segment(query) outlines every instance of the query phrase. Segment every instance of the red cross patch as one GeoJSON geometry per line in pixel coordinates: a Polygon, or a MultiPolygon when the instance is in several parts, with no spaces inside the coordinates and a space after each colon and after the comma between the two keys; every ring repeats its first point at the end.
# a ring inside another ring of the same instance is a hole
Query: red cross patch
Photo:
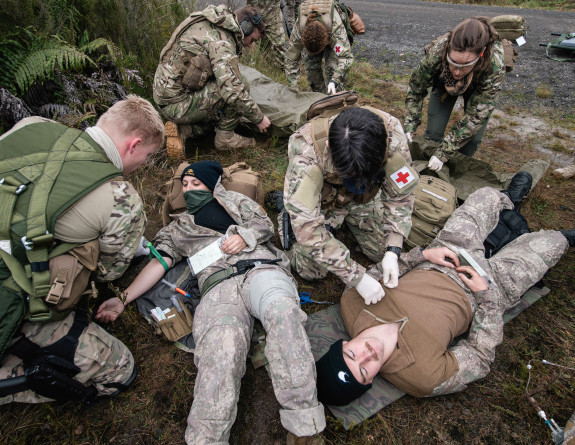
{"type": "Polygon", "coordinates": [[[412,182],[415,178],[414,176],[408,168],[405,166],[391,174],[390,177],[394,182],[400,189],[412,182]]]}
{"type": "Polygon", "coordinates": [[[336,55],[339,55],[341,53],[343,48],[342,48],[341,44],[337,43],[334,47],[334,53],[335,51],[336,55]]]}

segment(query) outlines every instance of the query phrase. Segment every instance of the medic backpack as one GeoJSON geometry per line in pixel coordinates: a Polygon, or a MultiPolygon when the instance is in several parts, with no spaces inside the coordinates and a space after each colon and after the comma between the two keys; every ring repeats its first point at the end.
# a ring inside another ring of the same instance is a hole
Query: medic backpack
{"type": "Polygon", "coordinates": [[[77,244],[59,243],[53,238],[56,219],[74,203],[101,184],[122,174],[108,159],[103,150],[83,131],[53,122],[37,122],[25,126],[0,138],[0,359],[25,318],[37,322],[55,321],[64,318],[73,308],[58,311],[52,303],[45,301],[52,287],[49,261],[74,248],[77,244]]]}
{"type": "Polygon", "coordinates": [[[455,187],[451,184],[439,178],[425,175],[421,175],[419,182],[414,189],[415,201],[412,216],[412,227],[408,236],[404,241],[405,245],[410,249],[416,246],[425,247],[429,245],[441,230],[449,217],[457,207],[457,195],[455,187]]]}

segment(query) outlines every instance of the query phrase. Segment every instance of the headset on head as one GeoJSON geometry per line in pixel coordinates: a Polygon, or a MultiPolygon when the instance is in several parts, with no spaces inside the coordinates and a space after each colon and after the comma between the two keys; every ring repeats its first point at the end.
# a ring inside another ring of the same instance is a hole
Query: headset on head
{"type": "Polygon", "coordinates": [[[255,24],[256,26],[261,22],[262,18],[261,14],[256,14],[252,16],[248,15],[239,25],[244,35],[244,37],[246,37],[252,34],[254,30],[255,24]]]}

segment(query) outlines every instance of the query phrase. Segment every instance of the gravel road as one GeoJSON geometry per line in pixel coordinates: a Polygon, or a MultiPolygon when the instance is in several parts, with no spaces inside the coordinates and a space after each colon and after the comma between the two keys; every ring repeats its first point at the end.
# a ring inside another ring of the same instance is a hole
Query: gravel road
{"type": "Polygon", "coordinates": [[[385,66],[399,73],[410,74],[422,57],[424,46],[436,37],[452,29],[464,19],[476,15],[484,15],[490,17],[505,14],[518,14],[524,17],[528,28],[526,37],[527,43],[517,49],[519,55],[513,71],[507,75],[499,107],[508,103],[524,108],[529,108],[539,103],[560,110],[563,116],[575,115],[575,63],[553,61],[545,57],[545,47],[540,47],[538,43],[547,43],[553,39],[552,32],[575,32],[575,12],[551,11],[471,5],[458,5],[442,3],[404,0],[383,1],[379,0],[348,0],[347,4],[360,14],[366,25],[366,34],[357,37],[354,51],[358,58],[368,61],[376,66],[385,66]],[[546,86],[553,91],[553,95],[547,99],[538,98],[535,94],[535,89],[540,85],[546,86]]]}

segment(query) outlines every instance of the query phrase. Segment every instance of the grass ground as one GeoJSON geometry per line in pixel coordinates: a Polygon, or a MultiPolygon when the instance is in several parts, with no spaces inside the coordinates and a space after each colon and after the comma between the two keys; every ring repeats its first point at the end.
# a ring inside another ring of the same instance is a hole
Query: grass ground
{"type": "MultiPolygon", "coordinates": [[[[346,431],[330,416],[324,436],[328,444],[390,444],[423,443],[516,444],[530,443],[551,444],[549,430],[524,396],[528,375],[525,365],[529,360],[544,359],[575,368],[575,298],[575,252],[570,252],[545,278],[550,294],[505,327],[505,341],[498,348],[491,374],[459,394],[423,400],[405,396],[351,431],[346,431]]],[[[192,356],[173,347],[165,340],[157,336],[132,304],[116,323],[106,327],[133,351],[140,373],[132,388],[113,400],[100,402],[88,407],[69,402],[45,404],[36,406],[14,405],[0,407],[0,444],[182,444],[186,420],[193,398],[193,389],[196,372],[192,356]]],[[[233,444],[264,444],[285,443],[285,433],[279,421],[278,409],[269,378],[263,369],[254,370],[249,363],[242,387],[237,419],[230,436],[233,444]]],[[[211,136],[192,141],[187,148],[187,160],[218,159],[225,166],[242,159],[262,174],[264,191],[282,189],[287,160],[287,141],[259,136],[257,148],[223,154],[214,150],[211,136]]],[[[540,140],[570,130],[569,123],[554,126],[550,133],[527,139],[515,132],[513,122],[531,110],[508,109],[508,122],[486,137],[476,156],[491,163],[496,171],[513,172],[528,159],[552,156],[536,149],[540,140]]],[[[550,174],[551,168],[523,204],[523,211],[533,230],[573,227],[575,220],[575,180],[558,180],[550,174]]],[[[575,409],[574,374],[570,372],[535,362],[530,388],[536,391],[535,397],[543,409],[562,426],[575,409]]],[[[377,71],[367,64],[361,63],[353,67],[349,80],[362,97],[362,103],[376,106],[400,117],[403,111],[405,79],[395,79],[383,69],[377,71]]],[[[179,162],[160,153],[151,162],[130,178],[144,198],[149,221],[146,236],[151,239],[160,227],[161,188],[179,162]]],[[[338,300],[344,285],[331,276],[321,282],[311,284],[300,282],[319,299],[338,300]]],[[[124,277],[116,283],[121,288],[126,287],[143,265],[145,260],[134,262],[124,277]]],[[[248,54],[244,61],[261,67],[263,60],[255,54],[248,54]]],[[[337,233],[353,251],[353,240],[344,229],[337,233]]],[[[102,299],[107,298],[111,291],[100,285],[102,299]]],[[[310,313],[320,308],[312,306],[304,309],[310,313]]],[[[367,265],[366,259],[358,254],[357,260],[367,265]]]]}

